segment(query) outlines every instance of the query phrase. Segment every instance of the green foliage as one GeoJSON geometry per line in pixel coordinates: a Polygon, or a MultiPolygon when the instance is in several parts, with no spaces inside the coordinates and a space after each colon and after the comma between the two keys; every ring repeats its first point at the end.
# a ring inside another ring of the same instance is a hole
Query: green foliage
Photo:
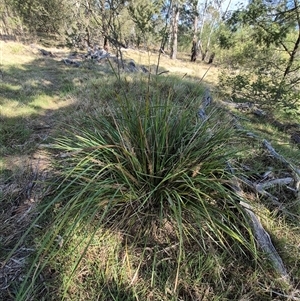
{"type": "Polygon", "coordinates": [[[220,47],[220,48],[225,49],[229,49],[235,46],[235,41],[232,37],[232,36],[229,31],[227,31],[223,30],[219,32],[218,39],[218,43],[220,47]]]}
{"type": "Polygon", "coordinates": [[[17,12],[18,12],[24,23],[28,28],[32,32],[57,33],[60,33],[63,26],[64,22],[68,15],[68,8],[65,1],[57,0],[46,1],[40,0],[39,1],[35,0],[34,1],[28,0],[23,1],[17,0],[13,0],[12,4],[17,12]]]}
{"type": "Polygon", "coordinates": [[[234,12],[231,17],[228,21],[228,23],[233,31],[237,31],[241,24],[251,26],[255,29],[252,32],[252,36],[256,42],[261,45],[265,45],[269,47],[273,44],[278,46],[286,37],[288,33],[295,25],[295,15],[291,14],[289,10],[285,4],[281,3],[269,6],[262,0],[256,0],[251,2],[245,10],[237,11],[234,12]]]}
{"type": "MultiPolygon", "coordinates": [[[[81,247],[71,250],[76,256],[75,262],[67,276],[65,292],[69,289],[72,278],[99,229],[122,233],[124,246],[129,249],[150,244],[176,245],[176,251],[172,256],[172,267],[165,281],[171,281],[174,292],[178,292],[178,278],[185,258],[191,248],[206,253],[213,247],[233,256],[256,253],[247,219],[239,205],[239,197],[230,189],[231,174],[225,169],[233,143],[237,143],[230,123],[222,113],[214,110],[209,112],[209,118],[204,121],[199,120],[196,113],[201,100],[195,86],[186,97],[187,103],[182,95],[175,92],[181,90],[177,82],[171,82],[170,88],[164,83],[154,79],[146,84],[142,81],[117,81],[106,105],[103,110],[74,123],[63,136],[57,139],[55,150],[57,154],[55,166],[57,178],[54,196],[44,202],[39,217],[33,223],[32,228],[37,223],[46,223],[43,227],[47,229],[42,238],[37,240],[37,256],[28,275],[30,282],[24,281],[19,297],[27,295],[35,286],[39,274],[52,258],[60,258],[64,248],[57,248],[55,242],[60,236],[63,246],[69,246],[77,236],[84,238],[77,244],[81,247]],[[34,266],[42,257],[47,260],[36,271],[34,266]]],[[[153,276],[160,273],[156,264],[149,262],[153,276]]],[[[114,268],[108,265],[108,269],[114,268]]]]}
{"type": "Polygon", "coordinates": [[[135,41],[138,46],[144,42],[148,43],[150,41],[158,34],[161,29],[161,18],[159,17],[162,4],[161,1],[142,1],[142,3],[136,2],[131,2],[128,6],[128,11],[131,18],[135,25],[135,41]]]}
{"type": "Polygon", "coordinates": [[[225,91],[232,91],[228,93],[234,100],[243,101],[253,101],[271,109],[278,109],[282,108],[296,115],[298,112],[300,89],[300,82],[299,73],[300,63],[299,58],[296,54],[299,48],[300,42],[300,33],[295,27],[297,23],[300,24],[300,15],[297,13],[298,7],[288,6],[280,0],[278,3],[270,5],[264,1],[258,0],[251,2],[246,9],[233,13],[227,24],[231,30],[233,36],[229,38],[228,35],[223,35],[219,41],[222,48],[227,49],[232,48],[227,53],[226,61],[228,67],[221,77],[221,88],[225,91]],[[230,68],[237,70],[231,74],[230,68]]]}
{"type": "Polygon", "coordinates": [[[252,72],[252,70],[245,70],[236,75],[233,73],[231,76],[225,69],[219,78],[219,86],[221,90],[228,97],[232,98],[233,101],[238,102],[245,102],[250,101],[259,104],[262,108],[266,108],[270,110],[283,110],[295,116],[299,114],[298,107],[299,109],[300,92],[296,89],[291,89],[290,85],[280,81],[276,72],[265,73],[263,69],[259,69],[257,73],[252,72]],[[274,106],[275,102],[277,106],[274,106]]]}
{"type": "Polygon", "coordinates": [[[21,35],[23,32],[24,26],[14,6],[13,5],[13,0],[3,0],[5,1],[1,1],[0,6],[1,25],[0,26],[2,33],[9,35],[13,35],[16,34],[21,35]]]}
{"type": "Polygon", "coordinates": [[[160,6],[159,2],[152,2],[152,1],[148,3],[141,3],[139,4],[135,3],[131,3],[128,7],[129,14],[139,30],[140,30],[142,34],[150,33],[153,32],[155,23],[154,21],[154,17],[158,14],[160,10],[160,6]]]}

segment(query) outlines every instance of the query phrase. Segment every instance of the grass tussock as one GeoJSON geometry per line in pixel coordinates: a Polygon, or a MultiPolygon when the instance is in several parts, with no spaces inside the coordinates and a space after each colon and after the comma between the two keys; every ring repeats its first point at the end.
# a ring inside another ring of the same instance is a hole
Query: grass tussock
{"type": "MultiPolygon", "coordinates": [[[[36,223],[44,222],[50,217],[47,231],[39,241],[38,253],[34,267],[43,258],[48,257],[33,275],[29,272],[30,282],[24,281],[21,295],[25,296],[34,289],[38,276],[53,259],[72,255],[74,263],[65,276],[67,280],[62,295],[68,295],[75,276],[96,237],[99,239],[98,228],[113,233],[119,233],[119,239],[125,253],[120,257],[119,250],[107,251],[109,257],[111,252],[117,252],[120,263],[115,257],[111,264],[105,259],[107,272],[116,269],[125,275],[119,282],[141,294],[136,277],[152,279],[150,285],[155,287],[158,281],[162,299],[177,298],[188,284],[182,282],[181,276],[188,262],[196,262],[210,253],[233,255],[243,257],[249,261],[255,259],[256,250],[247,219],[239,206],[239,199],[230,188],[230,175],[226,168],[226,162],[230,155],[232,146],[237,144],[236,136],[228,120],[216,109],[210,110],[208,119],[203,121],[196,114],[202,99],[202,95],[189,93],[189,103],[185,94],[178,94],[176,90],[178,82],[172,83],[172,87],[161,89],[161,82],[153,80],[153,82],[118,82],[101,114],[97,112],[69,128],[62,137],[56,139],[56,166],[58,181],[54,198],[47,200],[36,223]],[[130,84],[141,88],[133,93],[130,84]],[[80,239],[75,248],[74,241],[79,234],[80,239]]],[[[102,275],[107,280],[114,276],[102,275]]]]}

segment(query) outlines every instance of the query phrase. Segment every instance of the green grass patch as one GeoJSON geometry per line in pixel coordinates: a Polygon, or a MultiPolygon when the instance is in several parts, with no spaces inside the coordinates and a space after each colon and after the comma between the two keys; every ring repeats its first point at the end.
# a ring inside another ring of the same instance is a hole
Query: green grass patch
{"type": "Polygon", "coordinates": [[[0,146],[1,144],[0,153],[3,154],[10,154],[15,152],[15,151],[19,152],[23,151],[26,147],[26,143],[31,135],[32,131],[27,125],[26,119],[22,118],[16,119],[11,118],[7,119],[1,118],[3,122],[0,128],[0,146]]]}

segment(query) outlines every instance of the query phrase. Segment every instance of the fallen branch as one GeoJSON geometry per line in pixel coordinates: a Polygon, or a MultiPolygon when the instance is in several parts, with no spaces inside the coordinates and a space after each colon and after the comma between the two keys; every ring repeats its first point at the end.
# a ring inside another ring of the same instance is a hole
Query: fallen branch
{"type": "MultiPolygon", "coordinates": [[[[268,256],[272,264],[277,272],[287,281],[289,280],[289,277],[282,260],[272,242],[270,236],[267,232],[263,227],[259,219],[253,211],[252,207],[247,203],[241,200],[240,204],[244,209],[250,219],[253,232],[257,242],[260,247],[268,256]]],[[[242,200],[243,196],[243,191],[240,186],[240,181],[235,175],[233,178],[231,187],[237,194],[242,200]]],[[[234,175],[233,169],[229,162],[227,163],[230,173],[234,175]]]]}
{"type": "Polygon", "coordinates": [[[257,104],[251,102],[237,103],[226,101],[221,101],[221,104],[228,107],[240,110],[248,110],[254,114],[255,115],[261,117],[261,116],[265,116],[267,115],[266,112],[261,109],[259,109],[257,104]]]}
{"type": "Polygon", "coordinates": [[[161,75],[166,73],[170,73],[169,72],[168,70],[164,71],[163,71],[157,74],[157,75],[161,75]]]}
{"type": "Polygon", "coordinates": [[[211,103],[212,102],[212,98],[210,94],[210,92],[207,88],[203,97],[201,105],[199,108],[198,113],[198,117],[203,121],[207,119],[207,114],[206,116],[205,110],[211,103]]]}
{"type": "MultiPolygon", "coordinates": [[[[251,222],[251,227],[257,242],[262,251],[266,253],[270,260],[273,266],[277,272],[284,280],[289,282],[289,277],[285,267],[282,260],[272,242],[269,234],[263,227],[259,219],[254,212],[252,207],[247,203],[243,201],[243,190],[241,189],[240,180],[234,175],[234,171],[232,167],[229,162],[227,162],[228,168],[233,176],[232,180],[231,187],[236,193],[240,198],[240,204],[241,206],[249,217],[251,222]]],[[[203,121],[207,119],[205,108],[211,103],[211,99],[210,94],[208,89],[203,98],[203,100],[198,112],[198,115],[203,121]]],[[[242,130],[243,129],[235,118],[235,126],[242,130]]],[[[255,135],[251,133],[246,133],[250,136],[254,138],[260,138],[255,135]]],[[[267,186],[263,187],[257,187],[262,191],[267,186]]],[[[288,179],[283,181],[290,183],[292,180],[288,179]]],[[[249,181],[247,182],[250,182],[254,188],[255,186],[249,181]]],[[[247,105],[252,106],[248,102],[247,105]]],[[[274,181],[272,184],[268,185],[274,185],[274,181]]]]}
{"type": "Polygon", "coordinates": [[[291,183],[292,181],[293,183],[293,178],[287,177],[288,178],[277,179],[262,183],[256,184],[255,187],[258,192],[262,193],[267,189],[271,187],[273,187],[277,185],[286,185],[291,183]]]}
{"type": "Polygon", "coordinates": [[[270,152],[272,156],[285,165],[292,173],[294,177],[296,192],[297,190],[297,201],[300,201],[300,169],[298,169],[291,163],[287,160],[281,155],[277,153],[270,143],[266,140],[264,139],[262,143],[265,148],[270,152]]]}
{"type": "MultiPolygon", "coordinates": [[[[255,193],[260,194],[266,196],[271,200],[275,207],[276,205],[278,209],[283,210],[283,204],[280,202],[279,202],[278,198],[274,196],[268,192],[263,189],[256,188],[258,187],[256,186],[261,184],[256,184],[252,182],[246,178],[241,176],[240,179],[240,180],[255,192],[255,193]]],[[[288,186],[287,188],[289,188],[288,186]]]]}
{"type": "Polygon", "coordinates": [[[269,258],[277,272],[285,279],[288,280],[289,277],[285,267],[282,260],[272,242],[270,236],[267,232],[263,227],[258,218],[252,210],[251,207],[249,209],[249,205],[241,201],[241,205],[245,208],[246,213],[247,213],[251,220],[252,226],[256,240],[261,248],[269,257],[269,258]]]}

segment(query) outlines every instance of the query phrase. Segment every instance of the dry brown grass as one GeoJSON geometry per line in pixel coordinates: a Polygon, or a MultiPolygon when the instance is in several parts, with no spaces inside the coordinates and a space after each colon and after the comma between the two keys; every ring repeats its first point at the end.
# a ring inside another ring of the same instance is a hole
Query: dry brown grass
{"type": "MultiPolygon", "coordinates": [[[[171,74],[179,76],[186,76],[191,77],[197,79],[203,79],[203,83],[204,82],[212,87],[217,85],[219,72],[219,68],[214,64],[210,65],[204,62],[196,61],[198,62],[190,62],[190,58],[188,54],[179,54],[178,59],[172,61],[166,54],[162,54],[160,57],[159,65],[165,69],[171,74]]],[[[155,73],[155,69],[158,62],[159,52],[152,52],[133,50],[132,49],[124,51],[124,59],[132,59],[138,64],[147,66],[151,66],[152,69],[155,73]]]]}

